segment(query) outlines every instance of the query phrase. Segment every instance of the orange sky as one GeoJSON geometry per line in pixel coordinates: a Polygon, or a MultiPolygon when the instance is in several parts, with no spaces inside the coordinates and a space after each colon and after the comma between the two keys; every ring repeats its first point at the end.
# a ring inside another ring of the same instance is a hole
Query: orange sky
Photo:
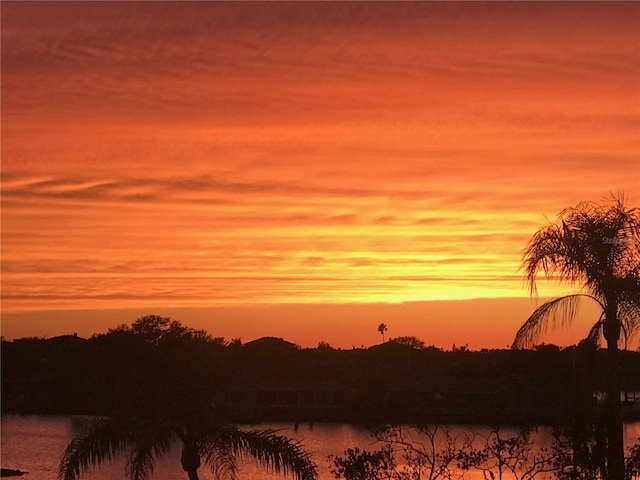
{"type": "MultiPolygon", "coordinates": [[[[478,308],[455,307],[460,299],[527,297],[518,269],[522,248],[535,230],[567,206],[624,190],[631,205],[638,206],[640,181],[640,3],[361,3],[124,3],[2,2],[2,332],[6,337],[97,331],[135,319],[134,312],[173,312],[194,325],[247,340],[272,331],[310,345],[327,338],[343,346],[376,343],[375,328],[361,323],[385,312],[411,333],[424,337],[483,346],[504,346],[532,307],[531,301],[475,303],[478,308]],[[385,308],[368,304],[433,301],[448,300],[450,309],[422,303],[385,308]],[[354,304],[355,310],[332,311],[333,304],[354,304]],[[370,342],[357,335],[363,328],[374,333],[370,342]]],[[[555,295],[559,289],[542,286],[541,295],[555,295]]]]}

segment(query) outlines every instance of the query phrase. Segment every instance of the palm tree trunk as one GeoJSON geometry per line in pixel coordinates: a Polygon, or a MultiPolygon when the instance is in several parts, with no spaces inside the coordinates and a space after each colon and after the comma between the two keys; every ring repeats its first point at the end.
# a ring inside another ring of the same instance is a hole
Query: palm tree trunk
{"type": "Polygon", "coordinates": [[[608,462],[609,480],[622,480],[624,476],[624,460],[623,429],[621,412],[620,393],[618,354],[617,344],[613,343],[613,347],[610,343],[608,350],[609,364],[609,369],[607,383],[607,410],[608,452],[608,462]]]}
{"type": "Polygon", "coordinates": [[[199,480],[197,471],[201,464],[200,461],[200,457],[198,449],[194,443],[190,441],[185,441],[183,447],[181,458],[182,468],[187,472],[189,480],[199,480]]]}
{"type": "Polygon", "coordinates": [[[618,341],[620,334],[620,325],[617,319],[615,302],[611,302],[605,317],[604,334],[607,341],[608,372],[606,387],[606,421],[608,445],[607,457],[608,480],[624,480],[624,452],[623,431],[620,396],[619,359],[618,341]]]}
{"type": "Polygon", "coordinates": [[[188,475],[188,480],[199,480],[197,470],[193,469],[195,470],[191,470],[187,471],[188,475]]]}

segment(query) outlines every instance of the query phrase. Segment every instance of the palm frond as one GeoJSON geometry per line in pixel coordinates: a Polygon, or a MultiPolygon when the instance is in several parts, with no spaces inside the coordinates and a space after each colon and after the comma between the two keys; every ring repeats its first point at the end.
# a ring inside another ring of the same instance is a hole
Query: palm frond
{"type": "Polygon", "coordinates": [[[640,212],[637,208],[627,209],[624,204],[624,198],[621,194],[611,205],[601,205],[591,202],[581,202],[576,207],[563,210],[559,215],[558,222],[549,224],[536,232],[523,252],[523,260],[524,276],[532,295],[537,292],[536,281],[537,275],[542,272],[549,278],[554,278],[560,282],[577,283],[593,294],[600,295],[606,291],[612,278],[623,278],[635,269],[635,278],[640,260],[640,212]]]}
{"type": "Polygon", "coordinates": [[[518,349],[527,348],[533,346],[546,331],[549,327],[554,328],[567,326],[571,324],[577,313],[580,299],[584,297],[592,299],[598,303],[604,311],[603,303],[593,296],[585,294],[574,294],[553,299],[538,307],[528,319],[520,328],[516,334],[512,347],[514,349],[518,349]]]}
{"type": "Polygon", "coordinates": [[[104,462],[112,460],[115,455],[131,446],[135,440],[134,431],[124,423],[116,422],[107,419],[99,419],[93,421],[83,433],[71,441],[66,448],[58,469],[58,478],[62,480],[75,480],[82,474],[92,471],[95,467],[104,462]]]}
{"type": "MultiPolygon", "coordinates": [[[[316,480],[318,475],[317,467],[311,460],[310,454],[303,450],[303,446],[300,442],[294,441],[271,430],[263,430],[245,431],[232,427],[227,427],[218,431],[215,438],[211,438],[212,443],[208,445],[212,449],[216,446],[226,448],[237,457],[250,457],[269,470],[286,475],[292,475],[298,480],[316,480]]],[[[207,445],[203,445],[208,451],[207,445]]]]}
{"type": "Polygon", "coordinates": [[[523,253],[523,264],[525,280],[529,286],[532,295],[537,293],[536,280],[539,273],[543,272],[546,277],[551,278],[555,277],[560,281],[573,282],[582,280],[584,275],[582,268],[582,252],[576,248],[572,239],[572,231],[563,221],[561,225],[551,224],[535,233],[523,253]]]}
{"type": "Polygon", "coordinates": [[[211,442],[204,445],[207,445],[201,452],[205,462],[210,468],[216,479],[221,480],[236,480],[236,475],[238,470],[237,459],[230,445],[215,442],[211,442]]]}
{"type": "Polygon", "coordinates": [[[146,425],[144,428],[137,431],[135,437],[136,437],[127,461],[126,470],[127,477],[133,480],[143,480],[147,479],[153,470],[155,458],[161,456],[169,451],[173,434],[169,429],[158,426],[146,425]]]}
{"type": "Polygon", "coordinates": [[[598,345],[602,336],[602,327],[604,319],[604,311],[600,317],[598,321],[591,327],[586,338],[594,341],[596,345],[598,345]]]}
{"type": "Polygon", "coordinates": [[[625,343],[631,341],[640,331],[640,301],[633,295],[629,292],[624,292],[619,299],[617,315],[619,321],[621,325],[622,331],[625,339],[625,343]]]}

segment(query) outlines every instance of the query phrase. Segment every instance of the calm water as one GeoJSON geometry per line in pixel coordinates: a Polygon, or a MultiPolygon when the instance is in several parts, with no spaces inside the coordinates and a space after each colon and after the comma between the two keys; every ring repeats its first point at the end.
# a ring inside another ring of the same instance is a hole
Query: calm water
{"type": "MultiPolygon", "coordinates": [[[[25,478],[32,480],[52,480],[56,478],[57,464],[68,442],[81,426],[78,420],[72,417],[54,417],[8,415],[1,418],[1,447],[0,460],[3,468],[14,468],[31,472],[25,478]]],[[[344,424],[316,424],[312,427],[303,423],[296,431],[292,424],[261,424],[257,428],[279,429],[282,434],[303,441],[307,450],[312,452],[315,461],[319,466],[321,480],[331,480],[333,477],[329,471],[328,455],[341,455],[346,448],[376,449],[375,445],[367,430],[344,424]]],[[[177,448],[157,462],[153,478],[167,480],[183,480],[187,477],[180,467],[180,450],[177,448]]],[[[124,476],[124,460],[121,458],[110,464],[106,464],[96,471],[84,478],[94,480],[121,480],[124,476]]],[[[241,480],[269,480],[282,477],[272,475],[250,463],[242,465],[239,476],[241,480]]],[[[625,437],[628,444],[634,443],[640,435],[640,422],[625,424],[625,437]]],[[[537,441],[541,444],[547,444],[551,438],[549,429],[541,428],[537,434],[537,441]]],[[[201,480],[213,480],[213,476],[203,467],[199,470],[201,480]]],[[[461,432],[464,427],[452,427],[451,430],[461,432]]],[[[465,478],[474,479],[471,474],[465,478]]]]}

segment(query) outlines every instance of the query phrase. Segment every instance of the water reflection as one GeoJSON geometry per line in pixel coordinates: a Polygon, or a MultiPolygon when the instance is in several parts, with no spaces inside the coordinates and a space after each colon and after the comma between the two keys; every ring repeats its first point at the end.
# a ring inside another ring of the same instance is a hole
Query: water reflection
{"type": "MultiPolygon", "coordinates": [[[[48,480],[56,478],[58,462],[67,444],[75,433],[79,432],[87,418],[83,417],[54,417],[8,415],[2,417],[1,428],[1,437],[2,467],[19,469],[30,472],[29,480],[48,480]]],[[[257,427],[275,429],[292,438],[303,441],[307,450],[311,452],[319,468],[321,480],[329,480],[333,478],[329,470],[328,455],[341,455],[346,448],[357,447],[370,450],[377,448],[374,440],[366,429],[344,424],[301,424],[296,428],[294,424],[262,424],[257,427]]],[[[180,449],[176,448],[167,455],[158,459],[153,477],[168,480],[183,480],[187,477],[180,467],[180,449]]],[[[125,458],[118,458],[113,463],[104,465],[91,474],[83,477],[89,480],[123,480],[125,458]]],[[[273,475],[250,463],[244,463],[238,478],[249,480],[263,480],[282,477],[278,475],[273,475]]],[[[640,436],[640,422],[625,424],[625,440],[627,445],[634,443],[640,436]]],[[[552,440],[551,429],[546,427],[539,427],[534,440],[541,446],[549,446],[552,440]]],[[[483,428],[459,425],[449,427],[454,435],[461,434],[471,428],[482,432],[483,428]]],[[[200,468],[200,478],[204,480],[213,480],[213,475],[204,468],[200,468]]],[[[517,432],[517,429],[504,428],[505,434],[517,432]]],[[[468,479],[475,478],[469,474],[468,479]]]]}

